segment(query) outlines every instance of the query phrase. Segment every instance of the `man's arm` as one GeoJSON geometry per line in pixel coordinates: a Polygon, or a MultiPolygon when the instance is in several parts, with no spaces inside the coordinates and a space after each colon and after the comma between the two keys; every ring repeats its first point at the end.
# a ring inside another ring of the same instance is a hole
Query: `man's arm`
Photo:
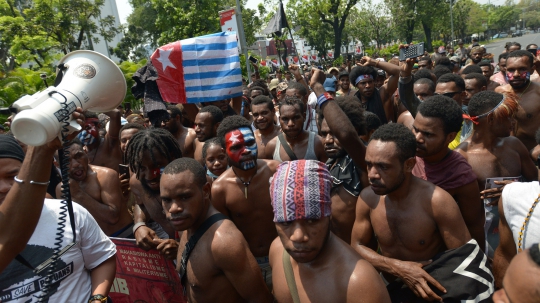
{"type": "Polygon", "coordinates": [[[303,76],[301,75],[301,71],[298,65],[292,64],[290,65],[289,66],[289,70],[293,75],[296,81],[304,85],[306,88],[309,95],[310,89],[310,88],[303,76]]]}
{"type": "Polygon", "coordinates": [[[30,184],[31,180],[38,182],[46,182],[49,180],[55,148],[47,145],[39,147],[28,147],[27,153],[17,176],[23,183],[14,182],[3,203],[0,204],[0,272],[11,262],[14,257],[24,249],[28,241],[32,235],[40,217],[47,188],[45,185],[30,184]]]}
{"type": "Polygon", "coordinates": [[[479,244],[483,251],[485,251],[485,233],[484,229],[485,219],[485,212],[483,202],[480,198],[480,192],[478,184],[476,180],[475,180],[470,183],[456,189],[453,195],[459,207],[461,214],[470,234],[479,244]]]}
{"type": "Polygon", "coordinates": [[[495,284],[496,288],[501,288],[502,284],[503,278],[511,260],[517,253],[516,246],[511,229],[510,228],[505,217],[503,203],[503,198],[501,197],[499,201],[498,207],[499,215],[499,232],[500,240],[499,245],[496,249],[494,254],[493,265],[493,273],[495,280],[495,284]]]}
{"type": "Polygon", "coordinates": [[[509,137],[505,139],[512,141],[512,148],[519,153],[520,158],[521,162],[521,174],[526,181],[538,181],[538,177],[539,171],[535,164],[531,158],[527,149],[524,144],[520,140],[515,137],[509,137]]]}
{"type": "Polygon", "coordinates": [[[369,187],[363,190],[358,199],[356,209],[356,217],[352,232],[351,241],[351,245],[359,254],[379,271],[383,271],[399,278],[414,292],[416,296],[426,299],[441,301],[441,298],[433,292],[428,284],[428,282],[444,292],[447,291],[435,279],[421,268],[432,261],[416,262],[403,261],[383,256],[367,246],[371,241],[374,234],[370,219],[370,208],[364,199],[378,199],[378,196],[373,193],[369,187]]]}
{"type": "MultiPolygon", "coordinates": [[[[351,158],[356,166],[361,171],[361,175],[367,176],[365,157],[366,148],[360,139],[354,127],[346,115],[335,101],[331,100],[322,104],[321,109],[328,125],[333,135],[337,137],[340,143],[347,153],[351,158]]],[[[311,85],[316,95],[319,96],[326,92],[320,81],[324,81],[324,72],[315,69],[311,79],[311,85]]],[[[367,186],[367,180],[362,181],[362,186],[367,186]]]]}
{"type": "Polygon", "coordinates": [[[106,195],[101,197],[103,201],[98,201],[80,188],[77,181],[70,181],[70,187],[72,195],[74,201],[78,203],[85,208],[95,217],[97,222],[103,222],[110,225],[114,225],[118,222],[120,215],[119,209],[122,206],[116,205],[121,203],[122,199],[120,192],[120,181],[114,172],[114,179],[108,176],[100,183],[104,185],[111,182],[115,186],[114,193],[106,191],[113,189],[109,187],[107,189],[102,186],[100,194],[104,194],[106,195]],[[111,201],[113,196],[116,201],[111,201]]]}
{"type": "Polygon", "coordinates": [[[371,303],[390,303],[391,301],[385,285],[378,273],[369,263],[364,260],[359,260],[351,277],[349,283],[347,290],[347,302],[357,302],[358,298],[362,298],[362,302],[371,303]]]}
{"type": "Polygon", "coordinates": [[[110,117],[109,126],[106,136],[109,146],[110,150],[117,146],[118,146],[119,149],[119,132],[121,128],[121,114],[119,110],[116,109],[105,113],[104,114],[110,117]]]}
{"type": "MultiPolygon", "coordinates": [[[[44,199],[46,194],[47,186],[35,184],[30,184],[30,181],[41,182],[45,182],[49,181],[54,152],[62,146],[59,139],[55,139],[45,145],[38,147],[29,146],[21,167],[17,174],[17,178],[24,181],[21,183],[15,182],[7,194],[4,201],[0,205],[0,273],[11,262],[13,258],[25,248],[28,241],[32,235],[41,215],[44,199]]],[[[81,108],[77,108],[72,116],[81,127],[85,119],[81,108]]],[[[69,139],[78,133],[73,133],[69,139]]]]}
{"type": "Polygon", "coordinates": [[[385,84],[379,89],[381,100],[385,103],[389,101],[391,96],[395,92],[398,87],[398,83],[400,72],[401,71],[400,67],[388,62],[380,61],[372,59],[369,61],[369,65],[377,67],[383,70],[390,75],[386,84],[385,84]]]}
{"type": "MultiPolygon", "coordinates": [[[[212,204],[216,210],[217,210],[223,214],[230,217],[229,211],[226,207],[226,192],[225,187],[226,185],[224,181],[224,180],[219,179],[215,180],[212,184],[211,191],[211,198],[212,204]]],[[[228,171],[225,171],[222,175],[226,173],[228,171]]]]}
{"type": "MultiPolygon", "coordinates": [[[[100,294],[104,296],[108,295],[114,280],[116,272],[116,256],[114,255],[90,271],[91,279],[92,291],[91,296],[95,295],[100,294]]],[[[98,302],[97,300],[89,303],[98,302]]]]}
{"type": "Polygon", "coordinates": [[[400,101],[409,111],[414,118],[416,115],[418,106],[421,102],[418,98],[414,93],[414,84],[412,76],[412,70],[414,63],[414,59],[408,58],[402,68],[401,76],[398,83],[398,90],[400,101]]]}
{"type": "Polygon", "coordinates": [[[266,286],[256,261],[249,249],[248,245],[242,234],[234,225],[231,221],[225,220],[216,231],[214,240],[211,245],[212,253],[215,261],[215,265],[222,270],[227,278],[243,299],[249,302],[269,302],[273,302],[273,297],[266,286]]]}
{"type": "MultiPolygon", "coordinates": [[[[432,205],[434,220],[436,221],[437,227],[445,243],[447,249],[452,249],[460,247],[467,243],[471,239],[471,235],[460,212],[460,209],[455,201],[450,194],[440,188],[437,187],[434,192],[432,199],[432,205]]],[[[477,220],[482,222],[482,236],[483,234],[483,220],[478,220],[479,217],[476,217],[477,220]]],[[[477,242],[482,248],[485,242],[477,242]]],[[[480,201],[478,197],[478,189],[476,193],[477,200],[480,201]]],[[[481,217],[483,219],[483,211],[481,217]]]]}

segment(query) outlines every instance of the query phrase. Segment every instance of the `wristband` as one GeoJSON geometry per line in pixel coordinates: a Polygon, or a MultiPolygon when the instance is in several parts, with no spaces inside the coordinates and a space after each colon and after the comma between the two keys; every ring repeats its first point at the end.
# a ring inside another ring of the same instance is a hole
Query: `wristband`
{"type": "Polygon", "coordinates": [[[91,303],[95,301],[106,302],[107,302],[107,297],[100,294],[96,294],[96,295],[91,296],[88,301],[88,303],[91,303]]]}
{"type": "Polygon", "coordinates": [[[327,92],[326,92],[322,94],[317,98],[317,103],[320,108],[325,102],[335,99],[327,92]]]}
{"type": "MultiPolygon", "coordinates": [[[[44,182],[39,182],[31,180],[30,179],[30,184],[40,185],[47,186],[50,184],[50,181],[44,182]]],[[[24,184],[24,181],[18,178],[18,176],[14,176],[14,181],[20,184],[24,184]]]]}
{"type": "Polygon", "coordinates": [[[139,223],[135,223],[133,226],[133,233],[134,235],[136,231],[139,227],[143,226],[146,226],[145,222],[137,222],[139,223]]]}

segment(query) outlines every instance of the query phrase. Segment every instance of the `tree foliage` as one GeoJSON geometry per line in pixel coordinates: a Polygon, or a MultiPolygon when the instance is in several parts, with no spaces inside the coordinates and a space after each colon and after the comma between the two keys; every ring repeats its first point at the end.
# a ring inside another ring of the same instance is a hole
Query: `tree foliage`
{"type": "Polygon", "coordinates": [[[330,27],[334,36],[324,35],[333,40],[328,46],[333,46],[335,57],[339,57],[341,53],[341,48],[343,41],[343,35],[347,20],[352,9],[358,2],[358,0],[290,0],[287,5],[287,10],[294,20],[294,24],[298,24],[307,31],[316,31],[320,30],[325,31],[325,27],[330,27]]]}
{"type": "Polygon", "coordinates": [[[389,10],[385,3],[375,3],[371,0],[361,0],[359,8],[353,8],[349,19],[350,27],[350,36],[362,42],[363,45],[368,45],[373,41],[375,41],[378,48],[382,46],[383,43],[387,43],[391,38],[395,36],[395,31],[396,27],[394,21],[390,15],[389,10]]]}

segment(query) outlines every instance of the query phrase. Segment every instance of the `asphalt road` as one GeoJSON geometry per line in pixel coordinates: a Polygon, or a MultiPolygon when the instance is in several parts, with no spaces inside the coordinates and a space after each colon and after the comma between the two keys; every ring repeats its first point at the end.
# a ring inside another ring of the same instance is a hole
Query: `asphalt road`
{"type": "Polygon", "coordinates": [[[540,33],[535,33],[533,34],[527,34],[520,37],[515,37],[513,38],[510,36],[493,43],[485,44],[488,53],[491,53],[495,55],[494,59],[496,63],[499,55],[503,52],[505,44],[508,42],[517,42],[521,44],[523,51],[527,45],[532,43],[540,45],[540,33]]]}

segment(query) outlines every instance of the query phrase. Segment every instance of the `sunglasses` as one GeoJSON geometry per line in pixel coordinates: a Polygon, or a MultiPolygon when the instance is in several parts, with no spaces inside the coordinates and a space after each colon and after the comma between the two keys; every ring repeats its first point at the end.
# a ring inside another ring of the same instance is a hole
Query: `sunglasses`
{"type": "Polygon", "coordinates": [[[434,95],[442,96],[446,96],[447,97],[452,98],[457,94],[462,93],[460,92],[449,92],[445,93],[434,93],[434,95]]]}

